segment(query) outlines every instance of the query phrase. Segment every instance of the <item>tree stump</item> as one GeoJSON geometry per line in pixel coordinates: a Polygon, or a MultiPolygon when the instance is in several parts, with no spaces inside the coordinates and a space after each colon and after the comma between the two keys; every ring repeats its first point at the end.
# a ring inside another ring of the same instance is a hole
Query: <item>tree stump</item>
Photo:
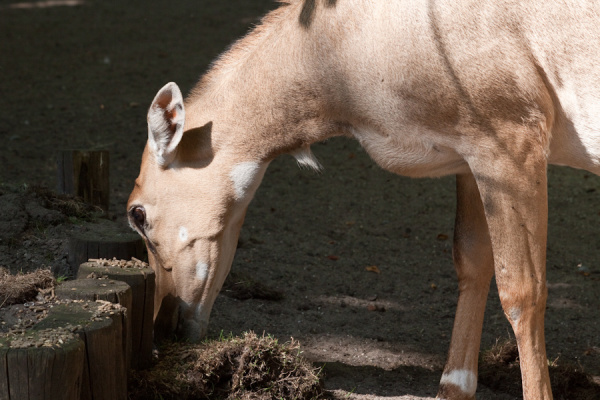
{"type": "Polygon", "coordinates": [[[109,277],[109,279],[122,281],[128,284],[132,290],[132,304],[129,315],[132,328],[132,345],[131,368],[138,370],[150,367],[152,360],[153,336],[153,316],[155,281],[155,272],[144,263],[138,262],[127,262],[120,260],[90,260],[90,262],[81,264],[78,274],[78,278],[85,278],[92,274],[109,277]],[[109,266],[119,264],[129,264],[129,267],[109,266]]]}
{"type": "Polygon", "coordinates": [[[0,399],[39,400],[49,399],[64,400],[79,400],[81,394],[85,349],[84,343],[80,337],[63,328],[56,330],[52,329],[44,330],[30,331],[18,338],[20,342],[11,346],[11,339],[7,337],[0,338],[0,399]],[[29,340],[33,345],[25,345],[29,340]]]}
{"type": "Polygon", "coordinates": [[[77,275],[77,270],[81,264],[86,262],[90,259],[108,258],[109,259],[115,258],[128,260],[134,257],[139,259],[143,259],[145,255],[145,246],[143,241],[138,234],[125,227],[120,226],[110,221],[106,220],[90,224],[86,224],[80,229],[69,239],[68,246],[68,261],[76,277],[77,275]]]}
{"type": "Polygon", "coordinates": [[[72,281],[67,281],[59,285],[55,289],[55,293],[59,298],[75,300],[85,300],[89,301],[104,300],[115,304],[119,304],[127,310],[124,314],[123,328],[123,354],[125,354],[126,366],[128,372],[131,365],[132,343],[132,328],[130,315],[132,307],[132,292],[131,288],[127,283],[118,280],[100,279],[79,279],[72,281]]]}
{"type": "Polygon", "coordinates": [[[80,400],[127,400],[127,374],[123,349],[123,310],[120,306],[101,301],[91,302],[76,300],[70,303],[56,305],[50,310],[48,315],[45,319],[34,326],[33,330],[48,329],[54,329],[67,326],[72,327],[73,332],[85,343],[85,349],[80,400]]]}
{"type": "Polygon", "coordinates": [[[83,199],[84,202],[97,206],[108,213],[109,205],[109,155],[108,151],[93,151],[71,150],[60,151],[57,158],[58,182],[58,192],[61,193],[75,195],[83,199]]]}

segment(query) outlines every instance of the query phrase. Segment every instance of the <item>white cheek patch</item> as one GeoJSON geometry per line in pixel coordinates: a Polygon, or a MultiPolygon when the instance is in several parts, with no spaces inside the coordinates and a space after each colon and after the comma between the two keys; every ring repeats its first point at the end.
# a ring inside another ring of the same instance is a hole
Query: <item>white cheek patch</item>
{"type": "Polygon", "coordinates": [[[236,200],[241,200],[245,198],[249,189],[251,188],[256,180],[258,175],[261,170],[261,164],[253,161],[242,162],[235,165],[230,172],[229,176],[233,184],[236,200]]]}
{"type": "Polygon", "coordinates": [[[196,265],[196,272],[195,276],[198,281],[205,281],[208,276],[208,266],[207,264],[202,262],[198,262],[196,265]]]}
{"type": "Polygon", "coordinates": [[[476,376],[472,371],[468,370],[452,370],[452,371],[444,373],[441,378],[440,383],[441,385],[448,384],[458,387],[461,391],[469,396],[471,396],[475,394],[477,387],[477,380],[476,376]]]}
{"type": "Polygon", "coordinates": [[[186,228],[182,226],[182,227],[179,228],[179,240],[182,242],[186,242],[188,238],[188,232],[187,228],[186,228]]]}

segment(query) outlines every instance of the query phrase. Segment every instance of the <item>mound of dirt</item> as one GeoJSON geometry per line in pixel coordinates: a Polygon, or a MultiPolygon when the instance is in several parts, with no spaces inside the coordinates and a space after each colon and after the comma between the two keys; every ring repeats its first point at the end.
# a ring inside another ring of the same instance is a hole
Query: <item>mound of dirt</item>
{"type": "MultiPolygon", "coordinates": [[[[507,340],[502,342],[498,342],[488,351],[482,353],[479,370],[479,381],[485,385],[495,390],[519,397],[522,393],[522,385],[518,354],[518,348],[515,340],[507,340]]],[[[550,377],[553,395],[556,400],[592,400],[600,398],[600,388],[580,366],[566,363],[562,364],[555,360],[549,364],[550,377]]]]}
{"type": "Polygon", "coordinates": [[[40,269],[31,273],[23,274],[11,275],[8,270],[4,268],[0,268],[0,307],[7,305],[17,304],[34,301],[38,295],[40,291],[51,289],[55,286],[56,282],[51,271],[46,269],[40,269]]]}
{"type": "Polygon", "coordinates": [[[78,197],[56,193],[42,186],[30,185],[13,185],[0,183],[0,266],[8,269],[13,275],[22,271],[31,272],[40,268],[49,269],[58,277],[72,277],[78,266],[78,260],[69,259],[69,244],[73,238],[88,238],[91,234],[95,235],[91,240],[101,240],[100,233],[120,238],[130,235],[137,239],[138,235],[132,232],[123,216],[109,216],[96,207],[82,202],[78,197]]]}
{"type": "Polygon", "coordinates": [[[272,301],[281,301],[284,297],[283,292],[269,287],[245,274],[235,271],[231,271],[225,281],[221,291],[225,295],[240,300],[256,299],[272,301]]]}
{"type": "Polygon", "coordinates": [[[71,276],[72,272],[67,259],[67,246],[68,239],[76,229],[81,229],[84,222],[88,222],[101,215],[96,208],[86,204],[76,197],[54,193],[50,190],[40,186],[28,185],[13,185],[0,183],[0,267],[5,267],[13,274],[23,271],[30,272],[42,268],[51,269],[56,276],[71,276]]]}
{"type": "Polygon", "coordinates": [[[300,400],[319,399],[323,396],[319,371],[301,356],[298,343],[294,341],[280,345],[277,340],[267,336],[259,337],[253,333],[246,333],[241,337],[234,337],[206,342],[199,345],[182,344],[176,343],[165,346],[161,351],[160,359],[153,369],[135,374],[130,391],[130,399],[135,400],[149,399],[180,400],[202,399],[221,400],[247,400],[296,399],[300,400]]]}
{"type": "Polygon", "coordinates": [[[58,212],[63,215],[89,221],[92,220],[95,214],[101,214],[102,210],[95,206],[86,203],[76,196],[65,194],[59,194],[54,192],[43,186],[37,185],[32,185],[27,190],[27,194],[35,196],[42,207],[47,210],[53,210],[58,212]]]}
{"type": "Polygon", "coordinates": [[[53,226],[63,223],[70,217],[82,220],[91,220],[95,213],[98,214],[99,210],[94,207],[84,203],[79,199],[73,196],[55,193],[44,187],[35,185],[22,187],[18,187],[7,185],[0,185],[0,230],[0,243],[19,243],[26,234],[28,229],[34,228],[39,230],[44,227],[53,226]]]}

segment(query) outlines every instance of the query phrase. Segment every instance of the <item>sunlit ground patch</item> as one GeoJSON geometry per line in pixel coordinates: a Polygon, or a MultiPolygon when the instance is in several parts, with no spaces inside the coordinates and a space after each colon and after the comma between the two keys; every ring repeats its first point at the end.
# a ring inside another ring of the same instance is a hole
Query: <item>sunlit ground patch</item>
{"type": "MultiPolygon", "coordinates": [[[[517,344],[514,340],[499,341],[489,350],[482,353],[480,361],[479,374],[479,381],[491,389],[517,396],[522,396],[522,386],[517,344]]],[[[594,382],[590,376],[584,372],[581,366],[566,362],[562,362],[558,359],[549,363],[549,368],[552,390],[555,400],[589,400],[600,399],[600,385],[594,382]]]]}
{"type": "Polygon", "coordinates": [[[26,9],[47,8],[65,6],[78,6],[84,4],[84,1],[80,0],[51,0],[47,1],[43,1],[25,2],[14,3],[4,7],[4,8],[19,9],[26,9]]]}

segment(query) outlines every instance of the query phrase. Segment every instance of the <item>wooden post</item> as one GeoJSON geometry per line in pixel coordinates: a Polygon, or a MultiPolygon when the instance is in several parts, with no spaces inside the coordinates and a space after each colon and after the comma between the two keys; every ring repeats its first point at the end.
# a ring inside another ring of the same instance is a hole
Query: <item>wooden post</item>
{"type": "Polygon", "coordinates": [[[155,273],[151,268],[147,267],[142,268],[136,267],[122,268],[115,266],[106,266],[110,261],[103,262],[101,260],[84,263],[79,267],[78,276],[79,279],[85,278],[92,274],[99,276],[105,276],[113,280],[119,280],[128,284],[132,290],[132,302],[131,311],[129,315],[132,327],[132,349],[131,368],[139,370],[149,367],[152,361],[153,333],[153,319],[155,280],[155,273]]]}
{"type": "Polygon", "coordinates": [[[104,300],[115,304],[119,304],[128,311],[124,314],[123,328],[123,351],[125,355],[127,372],[131,365],[132,343],[132,327],[131,323],[132,295],[131,287],[126,283],[118,280],[100,279],[78,279],[71,281],[67,281],[59,285],[55,289],[55,293],[59,298],[77,300],[85,300],[89,301],[104,300]]]}
{"type": "Polygon", "coordinates": [[[100,220],[99,222],[84,225],[86,232],[80,232],[70,238],[68,242],[68,261],[76,277],[78,275],[77,271],[80,265],[91,259],[105,258],[110,259],[114,258],[128,260],[134,257],[138,259],[145,259],[145,246],[143,241],[138,234],[129,229],[107,220],[100,220]]]}
{"type": "Polygon", "coordinates": [[[0,399],[12,399],[35,400],[51,399],[62,400],[79,400],[81,391],[84,355],[85,351],[84,343],[77,335],[70,335],[72,337],[63,339],[63,343],[51,346],[26,348],[10,347],[9,342],[6,338],[0,339],[0,399]]]}
{"type": "Polygon", "coordinates": [[[79,301],[58,302],[47,309],[48,315],[35,325],[20,332],[0,335],[0,399],[37,400],[55,399],[60,400],[127,400],[127,374],[123,349],[124,309],[117,305],[99,301],[93,302],[79,301]]]}
{"type": "Polygon", "coordinates": [[[58,187],[57,191],[60,193],[76,195],[82,198],[84,202],[97,206],[108,213],[109,205],[109,154],[107,150],[99,151],[65,150],[59,152],[57,160],[58,178],[58,187]]]}
{"type": "Polygon", "coordinates": [[[52,329],[69,325],[76,328],[72,329],[85,344],[85,351],[83,364],[83,374],[80,400],[127,400],[127,373],[125,365],[125,357],[123,353],[123,309],[111,309],[112,305],[107,302],[95,302],[75,301],[71,303],[57,305],[52,308],[46,318],[33,327],[33,330],[52,329]]]}

